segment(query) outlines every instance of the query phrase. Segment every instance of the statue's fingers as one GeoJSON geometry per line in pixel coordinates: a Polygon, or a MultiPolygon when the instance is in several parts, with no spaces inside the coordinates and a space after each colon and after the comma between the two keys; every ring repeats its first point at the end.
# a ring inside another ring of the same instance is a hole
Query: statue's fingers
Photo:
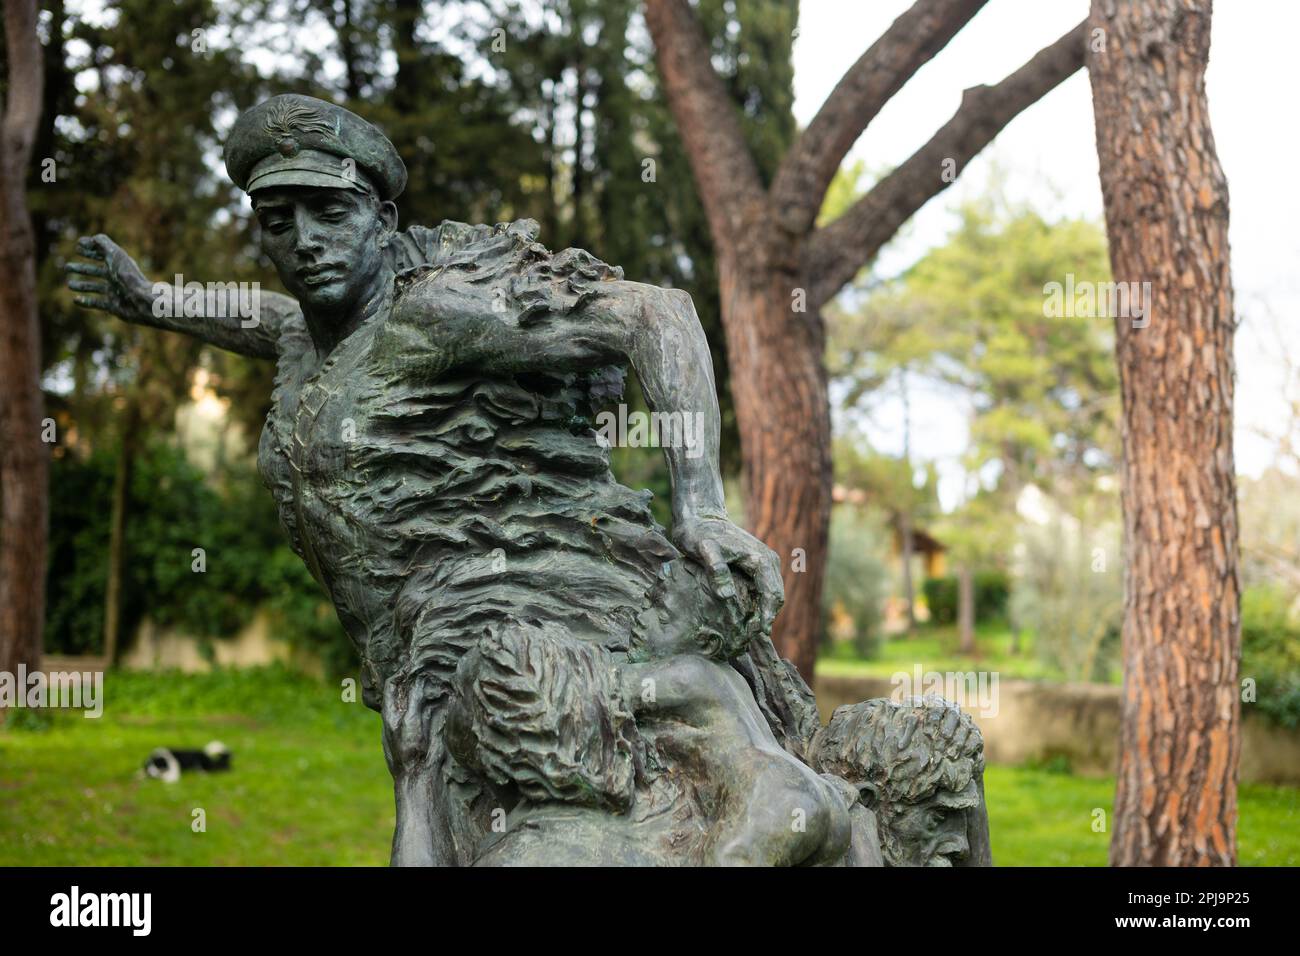
{"type": "Polygon", "coordinates": [[[391,678],[384,682],[382,694],[381,713],[387,723],[396,715],[397,705],[397,681],[391,678]]]}
{"type": "Polygon", "coordinates": [[[72,291],[95,293],[103,295],[107,295],[109,291],[107,282],[103,280],[89,280],[70,279],[67,284],[72,291]]]}
{"type": "Polygon", "coordinates": [[[735,597],[736,591],[730,569],[717,543],[711,539],[705,539],[700,546],[700,551],[710,575],[714,591],[717,597],[727,600],[735,597]]]}
{"type": "Polygon", "coordinates": [[[78,249],[81,254],[87,257],[102,260],[106,259],[106,253],[97,240],[101,237],[82,237],[78,239],[78,249]]]}
{"type": "Polygon", "coordinates": [[[768,634],[784,601],[784,589],[779,560],[775,554],[763,548],[761,552],[751,552],[742,559],[746,569],[753,579],[758,589],[760,597],[759,605],[761,629],[768,634]]]}
{"type": "Polygon", "coordinates": [[[784,602],[783,583],[778,565],[771,562],[762,562],[759,567],[758,577],[761,599],[761,627],[764,633],[770,633],[777,615],[784,602]]]}
{"type": "Polygon", "coordinates": [[[73,301],[78,305],[83,307],[105,311],[112,312],[114,308],[112,301],[107,298],[87,296],[76,296],[73,301]]]}
{"type": "Polygon", "coordinates": [[[106,278],[108,277],[108,270],[106,266],[93,262],[69,261],[65,267],[66,271],[80,274],[106,278]]]}

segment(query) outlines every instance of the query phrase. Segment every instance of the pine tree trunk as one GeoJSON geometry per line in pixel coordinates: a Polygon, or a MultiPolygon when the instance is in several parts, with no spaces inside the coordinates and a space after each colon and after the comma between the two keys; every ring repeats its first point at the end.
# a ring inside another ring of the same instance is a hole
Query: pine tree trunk
{"type": "Polygon", "coordinates": [[[788,152],[770,184],[765,183],[741,125],[734,97],[712,66],[709,44],[687,0],[646,0],[645,21],[655,45],[658,77],[682,138],[716,251],[732,391],[745,469],[746,518],[751,530],[781,555],[787,599],[773,636],[779,650],[810,680],[822,622],[821,599],[830,511],[830,418],[819,309],[850,281],[909,217],[949,182],[933,172],[946,156],[963,162],[980,151],[1007,122],[1078,69],[1083,59],[1081,23],[998,84],[968,89],[956,114],[932,139],[832,224],[817,228],[816,217],[837,168],[872,117],[982,6],[981,0],[920,0],[859,58],[788,152]],[[801,290],[807,311],[800,312],[791,297],[801,290]]]}
{"type": "Polygon", "coordinates": [[[1110,856],[1112,865],[1234,865],[1236,858],[1236,794],[1240,708],[1237,683],[1240,640],[1237,523],[1233,450],[1233,311],[1228,244],[1228,192],[1210,128],[1204,81],[1210,38],[1210,0],[1094,0],[1090,27],[1103,31],[1104,52],[1093,46],[1088,55],[1113,279],[1152,284],[1146,317],[1116,317],[1117,352],[1123,403],[1123,502],[1127,559],[1123,632],[1124,688],[1119,765],[1110,856]]]}
{"type": "Polygon", "coordinates": [[[42,58],[36,35],[36,4],[30,0],[6,0],[4,7],[8,79],[0,137],[0,429],[0,670],[13,674],[21,662],[31,669],[40,667],[44,624],[48,512],[48,445],[43,439],[44,406],[40,383],[40,337],[36,295],[35,240],[26,198],[26,179],[42,103],[42,58]]]}
{"type": "Polygon", "coordinates": [[[822,593],[831,502],[830,419],[819,315],[794,311],[799,283],[773,268],[764,269],[752,267],[742,270],[726,265],[720,267],[724,325],[732,368],[732,393],[742,448],[746,518],[750,532],[771,547],[781,559],[786,600],[772,637],[780,655],[790,660],[811,683],[822,619],[822,593]]]}

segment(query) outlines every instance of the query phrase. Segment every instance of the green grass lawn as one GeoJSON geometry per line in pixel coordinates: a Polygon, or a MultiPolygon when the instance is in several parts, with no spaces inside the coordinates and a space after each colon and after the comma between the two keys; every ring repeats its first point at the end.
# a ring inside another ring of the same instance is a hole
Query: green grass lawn
{"type": "MultiPolygon", "coordinates": [[[[1114,783],[1113,778],[1080,778],[1046,769],[993,766],[986,769],[986,796],[989,808],[991,841],[995,863],[1000,866],[1106,866],[1114,783]],[[1104,810],[1106,832],[1093,831],[1094,809],[1104,810]]],[[[1239,862],[1244,865],[1300,866],[1300,789],[1245,784],[1239,791],[1239,862]]]]}
{"type": "Polygon", "coordinates": [[[392,785],[382,756],[379,717],[359,703],[344,703],[340,688],[270,669],[194,676],[110,672],[105,679],[103,717],[97,720],[57,711],[32,728],[31,711],[20,712],[19,726],[0,729],[0,865],[386,865],[393,824],[392,785]],[[234,752],[231,773],[187,774],[176,785],[139,777],[136,773],[156,746],[199,747],[217,738],[234,752]],[[206,832],[192,831],[195,807],[206,812],[206,832]]]}
{"type": "MultiPolygon", "coordinates": [[[[889,677],[900,670],[910,672],[917,663],[927,671],[962,672],[975,669],[999,672],[1002,679],[1063,680],[1063,674],[1043,662],[1034,652],[1032,634],[1022,634],[1019,649],[1013,652],[1012,634],[1004,622],[981,623],[976,629],[976,654],[967,656],[959,652],[959,636],[955,626],[921,627],[912,636],[898,635],[882,639],[877,655],[868,661],[859,657],[851,641],[842,642],[823,652],[817,663],[818,672],[827,676],[862,677],[889,677]]],[[[1110,675],[1112,682],[1120,683],[1122,674],[1118,668],[1110,675]]]]}
{"type": "MultiPolygon", "coordinates": [[[[111,673],[106,677],[104,717],[93,721],[71,713],[19,711],[0,731],[0,865],[384,865],[393,821],[391,786],[381,751],[379,717],[359,704],[342,702],[340,688],[272,669],[198,675],[111,673]],[[136,774],[154,746],[200,747],[215,738],[234,752],[233,771],[221,774],[189,774],[171,786],[136,774]],[[196,807],[206,812],[206,832],[191,829],[196,807]]],[[[1105,865],[1108,835],[1092,830],[1093,808],[1110,809],[1114,782],[1078,778],[1044,769],[991,767],[986,779],[995,861],[1000,865],[1105,865]]],[[[1300,789],[1243,787],[1240,804],[1240,858],[1244,864],[1300,865],[1300,789]]]]}

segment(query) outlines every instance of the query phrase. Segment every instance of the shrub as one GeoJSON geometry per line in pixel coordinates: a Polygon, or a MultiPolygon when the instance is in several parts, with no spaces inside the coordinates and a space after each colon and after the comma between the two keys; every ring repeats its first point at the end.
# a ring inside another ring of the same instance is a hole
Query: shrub
{"type": "MultiPolygon", "coordinates": [[[[974,574],[973,582],[975,621],[979,623],[1001,620],[1006,617],[1011,589],[1007,575],[999,571],[985,571],[974,574]]],[[[959,600],[959,586],[957,576],[949,576],[940,578],[928,578],[923,585],[923,590],[930,613],[931,623],[942,625],[954,624],[957,620],[959,600]]]]}
{"type": "Polygon", "coordinates": [[[885,536],[877,519],[859,509],[839,506],[832,514],[824,602],[827,615],[836,608],[849,616],[853,625],[853,645],[859,657],[872,657],[877,652],[882,635],[883,603],[888,587],[888,574],[885,563],[885,536]]]}
{"type": "Polygon", "coordinates": [[[1246,589],[1242,596],[1242,658],[1240,678],[1255,680],[1256,701],[1246,706],[1254,707],[1280,725],[1291,728],[1300,727],[1300,626],[1292,612],[1292,595],[1277,586],[1259,585],[1246,589]]]}
{"type": "Polygon", "coordinates": [[[1017,620],[1036,632],[1035,647],[1040,658],[1050,668],[1061,671],[1067,680],[1085,681],[1106,680],[1118,658],[1123,600],[1120,562],[1104,563],[1104,556],[1118,554],[1119,527],[1112,522],[1085,526],[1060,514],[1047,525],[1027,525],[1021,530],[1022,570],[1012,602],[1017,620]]]}
{"type": "Polygon", "coordinates": [[[922,588],[930,615],[930,622],[939,625],[946,625],[955,623],[958,611],[958,583],[956,577],[929,578],[925,581],[922,588]]]}
{"type": "Polygon", "coordinates": [[[1003,571],[985,571],[976,573],[973,578],[976,622],[1000,621],[1006,618],[1011,590],[1009,578],[1003,571]]]}
{"type": "MultiPolygon", "coordinates": [[[[271,612],[279,635],[293,644],[311,648],[336,672],[355,661],[354,653],[321,590],[288,546],[271,500],[252,469],[230,470],[219,490],[173,446],[159,442],[143,449],[135,458],[126,529],[122,621],[122,634],[132,634],[146,613],[155,623],[204,639],[234,636],[263,605],[271,612]],[[193,571],[193,548],[204,549],[205,572],[193,571]]],[[[70,454],[52,462],[50,541],[45,649],[51,653],[84,654],[100,652],[108,562],[110,511],[117,460],[115,452],[98,451],[85,459],[70,454]]]]}

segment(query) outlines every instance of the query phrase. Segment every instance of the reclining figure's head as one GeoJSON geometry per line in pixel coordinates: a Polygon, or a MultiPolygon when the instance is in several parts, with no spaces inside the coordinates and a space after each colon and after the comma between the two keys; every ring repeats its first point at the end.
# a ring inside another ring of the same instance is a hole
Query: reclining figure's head
{"type": "Polygon", "coordinates": [[[819,770],[841,776],[858,786],[863,803],[877,814],[883,858],[888,866],[990,865],[982,776],[984,765],[982,736],[969,716],[940,697],[912,697],[901,701],[879,699],[837,709],[829,726],[820,732],[814,743],[814,760],[819,770]]]}

